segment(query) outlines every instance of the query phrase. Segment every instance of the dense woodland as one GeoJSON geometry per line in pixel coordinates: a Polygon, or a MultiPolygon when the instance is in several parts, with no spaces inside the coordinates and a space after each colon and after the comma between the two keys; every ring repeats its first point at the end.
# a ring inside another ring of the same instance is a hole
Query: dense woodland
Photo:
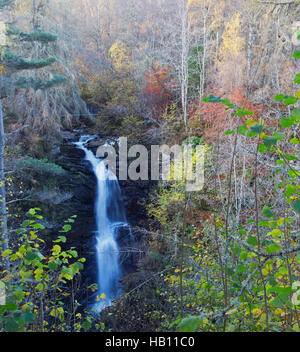
{"type": "Polygon", "coordinates": [[[0,289],[6,292],[6,303],[0,306],[0,331],[52,332],[111,331],[251,332],[300,332],[300,266],[299,222],[300,206],[299,166],[300,78],[300,1],[273,0],[0,0],[0,166],[1,228],[0,289]],[[66,184],[71,181],[70,171],[58,158],[66,135],[75,131],[98,135],[104,138],[127,136],[130,145],[192,144],[205,146],[205,186],[200,192],[187,192],[184,181],[148,181],[146,197],[136,202],[135,207],[143,219],[134,226],[140,237],[136,243],[135,270],[122,279],[124,294],[98,316],[86,308],[82,297],[95,293],[95,285],[82,279],[87,259],[69,238],[81,212],[63,206],[74,197],[66,184]]]}

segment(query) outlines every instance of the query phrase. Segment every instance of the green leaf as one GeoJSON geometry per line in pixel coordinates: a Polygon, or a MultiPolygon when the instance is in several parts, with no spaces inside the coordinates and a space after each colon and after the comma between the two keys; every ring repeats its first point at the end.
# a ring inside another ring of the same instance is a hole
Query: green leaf
{"type": "Polygon", "coordinates": [[[36,213],[36,209],[32,208],[26,213],[29,215],[35,215],[36,213]]]}
{"type": "Polygon", "coordinates": [[[283,140],[285,136],[284,135],[284,134],[280,132],[277,132],[271,137],[277,140],[278,141],[283,140]]]}
{"type": "Polygon", "coordinates": [[[69,253],[75,258],[79,257],[78,256],[78,255],[77,251],[73,250],[70,250],[69,253]]]}
{"type": "Polygon", "coordinates": [[[288,173],[291,178],[296,178],[294,177],[300,176],[300,172],[299,172],[296,170],[289,170],[288,173]]]}
{"type": "Polygon", "coordinates": [[[300,145],[300,139],[296,137],[295,137],[291,139],[290,142],[290,143],[298,145],[299,143],[300,145]]]}
{"type": "Polygon", "coordinates": [[[258,150],[259,152],[263,154],[264,153],[269,149],[263,144],[260,144],[258,150]]]}
{"type": "Polygon", "coordinates": [[[40,283],[36,286],[36,290],[41,291],[43,291],[44,287],[45,286],[41,283],[40,283]]]}
{"type": "Polygon", "coordinates": [[[296,59],[300,59],[300,50],[295,50],[295,51],[293,55],[294,58],[296,59]]]}
{"type": "Polygon", "coordinates": [[[58,245],[54,245],[56,246],[53,246],[52,252],[53,250],[53,255],[58,255],[61,251],[61,247],[58,245]]]}
{"type": "Polygon", "coordinates": [[[30,224],[30,220],[24,220],[24,221],[21,226],[24,228],[27,228],[30,224]]]}
{"type": "Polygon", "coordinates": [[[239,134],[244,135],[246,135],[244,134],[248,131],[248,127],[244,125],[240,126],[239,125],[238,132],[239,134]]]}
{"type": "Polygon", "coordinates": [[[273,99],[277,102],[281,101],[287,97],[287,96],[283,94],[278,94],[280,95],[276,95],[273,99]]]}
{"type": "Polygon", "coordinates": [[[61,322],[64,321],[64,309],[61,307],[57,307],[59,308],[53,308],[51,312],[50,311],[50,316],[57,317],[59,317],[59,319],[61,322]]]}
{"type": "Polygon", "coordinates": [[[293,208],[300,216],[300,199],[297,199],[294,203],[293,208]]]}
{"type": "Polygon", "coordinates": [[[37,229],[44,229],[46,228],[42,225],[37,223],[36,224],[32,224],[31,227],[37,229]]]}
{"type": "Polygon", "coordinates": [[[19,329],[19,327],[16,321],[16,319],[12,318],[11,318],[7,320],[6,325],[6,331],[9,332],[17,332],[19,329]]]}
{"type": "Polygon", "coordinates": [[[178,331],[181,332],[195,332],[197,329],[199,325],[200,321],[199,317],[195,316],[189,316],[191,317],[184,318],[178,325],[178,331]]]}
{"type": "Polygon", "coordinates": [[[22,290],[14,290],[13,292],[13,296],[15,297],[17,301],[21,301],[24,297],[25,296],[25,292],[22,290]]]}
{"type": "Polygon", "coordinates": [[[286,189],[286,191],[284,195],[286,197],[290,197],[295,193],[297,189],[296,186],[290,185],[292,184],[287,184],[286,189]]]}
{"type": "Polygon", "coordinates": [[[285,156],[286,159],[290,161],[293,160],[297,160],[299,159],[295,156],[288,153],[286,153],[285,156]]]}
{"type": "Polygon", "coordinates": [[[18,309],[18,307],[15,303],[11,302],[9,302],[3,307],[8,311],[14,311],[18,309]]]}
{"type": "Polygon", "coordinates": [[[280,121],[280,126],[284,128],[288,128],[294,125],[294,123],[295,123],[293,119],[287,118],[282,118],[280,121]]]}
{"type": "Polygon", "coordinates": [[[258,245],[258,242],[256,238],[257,237],[251,236],[247,239],[247,243],[250,245],[254,246],[258,245]]]}
{"type": "Polygon", "coordinates": [[[230,99],[226,98],[224,99],[222,99],[221,102],[224,106],[225,105],[229,107],[233,107],[234,106],[231,102],[230,99]]]}
{"type": "Polygon", "coordinates": [[[251,126],[251,130],[253,133],[257,133],[258,134],[262,132],[263,128],[263,126],[261,125],[256,125],[252,127],[251,126]]]}
{"type": "Polygon", "coordinates": [[[82,328],[86,331],[89,331],[91,329],[92,325],[91,321],[89,319],[85,320],[82,324],[82,328]]]}
{"type": "Polygon", "coordinates": [[[271,227],[270,224],[270,222],[268,221],[260,221],[258,225],[260,227],[271,227]]]}
{"type": "Polygon", "coordinates": [[[72,270],[64,266],[63,265],[62,271],[63,272],[61,272],[64,277],[68,280],[72,280],[74,275],[73,274],[72,270]]]}
{"type": "Polygon", "coordinates": [[[279,245],[275,244],[273,244],[269,245],[266,249],[266,252],[269,253],[273,253],[281,250],[281,247],[279,245]]]}
{"type": "Polygon", "coordinates": [[[283,232],[279,229],[275,229],[268,233],[268,236],[270,236],[274,238],[278,238],[282,233],[283,232]]]}
{"type": "Polygon", "coordinates": [[[296,74],[294,81],[296,84],[300,84],[300,74],[296,74]]]}
{"type": "Polygon", "coordinates": [[[290,297],[291,291],[292,293],[292,289],[290,286],[286,287],[282,287],[276,286],[268,289],[267,292],[268,296],[271,293],[277,293],[277,294],[276,298],[272,301],[269,303],[273,306],[282,308],[288,304],[290,297]]]}
{"type": "Polygon", "coordinates": [[[2,255],[4,257],[6,257],[13,253],[12,250],[8,249],[4,251],[3,250],[2,255]]]}
{"type": "Polygon", "coordinates": [[[181,320],[181,318],[178,319],[172,322],[169,326],[170,330],[173,326],[177,325],[178,325],[178,324],[181,320]]]}
{"type": "Polygon", "coordinates": [[[265,205],[262,211],[263,216],[264,216],[268,218],[274,217],[274,215],[271,209],[270,207],[269,209],[269,207],[265,205]]]}
{"type": "Polygon", "coordinates": [[[48,266],[50,271],[54,271],[53,272],[57,270],[58,266],[56,263],[51,262],[48,266]]]}
{"type": "Polygon", "coordinates": [[[35,315],[33,313],[27,312],[23,314],[23,317],[26,323],[30,324],[34,322],[35,318],[35,315]]]}
{"type": "Polygon", "coordinates": [[[83,270],[84,267],[82,263],[78,261],[78,262],[73,265],[76,265],[79,271],[82,270],[83,270]]]}
{"type": "Polygon", "coordinates": [[[250,138],[254,137],[258,135],[258,133],[254,132],[249,132],[249,134],[248,132],[246,136],[250,138]]]}
{"type": "Polygon", "coordinates": [[[294,119],[294,120],[299,121],[300,119],[300,108],[294,108],[291,115],[294,119]]]}
{"type": "Polygon", "coordinates": [[[52,242],[56,243],[60,243],[61,242],[66,243],[67,239],[65,236],[58,236],[58,239],[52,242]]]}
{"type": "Polygon", "coordinates": [[[31,262],[36,259],[37,259],[37,256],[35,252],[30,251],[26,253],[25,259],[30,262],[31,262]]]}
{"type": "Polygon", "coordinates": [[[237,112],[233,114],[236,116],[239,116],[244,117],[249,115],[253,115],[254,113],[253,111],[249,111],[241,108],[239,107],[237,108],[237,112]]]}
{"type": "Polygon", "coordinates": [[[286,105],[291,105],[295,104],[298,100],[295,96],[289,96],[283,100],[283,104],[286,105]]]}
{"type": "Polygon", "coordinates": [[[269,148],[272,147],[272,146],[277,144],[277,140],[275,138],[269,137],[265,137],[267,138],[264,138],[263,142],[265,146],[269,148]]]}
{"type": "Polygon", "coordinates": [[[246,266],[242,264],[238,264],[240,265],[237,265],[236,270],[235,268],[236,273],[240,274],[246,272],[247,270],[246,266]]]}
{"type": "Polygon", "coordinates": [[[67,224],[65,225],[64,225],[62,230],[59,232],[68,232],[72,229],[71,225],[67,224]]]}
{"type": "Polygon", "coordinates": [[[224,133],[225,136],[228,135],[234,134],[236,132],[233,130],[229,130],[224,133]]]}
{"type": "Polygon", "coordinates": [[[211,95],[207,96],[207,97],[203,99],[203,102],[218,103],[222,102],[221,101],[221,98],[219,97],[217,97],[213,95],[211,95]]]}

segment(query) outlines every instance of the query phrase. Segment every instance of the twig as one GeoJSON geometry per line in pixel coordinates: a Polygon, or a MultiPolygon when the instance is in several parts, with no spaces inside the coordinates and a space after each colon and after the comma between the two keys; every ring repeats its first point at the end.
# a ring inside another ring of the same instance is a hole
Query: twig
{"type": "Polygon", "coordinates": [[[10,204],[22,201],[33,200],[31,199],[27,197],[28,198],[18,199],[17,199],[9,201],[6,203],[7,205],[10,204]]]}
{"type": "Polygon", "coordinates": [[[16,130],[9,133],[6,133],[6,137],[9,136],[10,136],[17,133],[26,128],[30,126],[29,125],[26,125],[22,126],[16,130]]]}

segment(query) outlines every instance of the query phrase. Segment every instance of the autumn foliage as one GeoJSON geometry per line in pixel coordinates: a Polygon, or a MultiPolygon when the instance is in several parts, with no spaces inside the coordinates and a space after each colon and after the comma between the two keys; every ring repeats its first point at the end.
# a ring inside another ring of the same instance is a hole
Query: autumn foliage
{"type": "MultiPolygon", "coordinates": [[[[226,129],[230,128],[230,126],[234,121],[231,115],[231,112],[226,110],[224,105],[216,103],[207,104],[203,102],[199,103],[201,104],[194,105],[190,107],[190,122],[192,122],[196,119],[198,119],[201,125],[203,133],[203,138],[208,142],[216,142],[219,137],[221,137],[226,129]]],[[[262,109],[262,105],[256,105],[250,102],[246,97],[246,93],[244,88],[240,87],[232,92],[229,98],[233,103],[239,106],[244,106],[245,110],[252,111],[255,113],[250,117],[258,121],[262,109]]],[[[222,97],[223,93],[221,89],[217,90],[208,90],[208,91],[212,92],[211,94],[222,97]]]]}
{"type": "Polygon", "coordinates": [[[157,117],[161,116],[170,102],[172,95],[170,88],[171,79],[170,78],[169,70],[167,67],[163,67],[155,63],[150,69],[148,73],[145,74],[145,78],[146,84],[144,89],[144,93],[146,97],[148,104],[153,106],[154,111],[154,115],[157,117]]]}

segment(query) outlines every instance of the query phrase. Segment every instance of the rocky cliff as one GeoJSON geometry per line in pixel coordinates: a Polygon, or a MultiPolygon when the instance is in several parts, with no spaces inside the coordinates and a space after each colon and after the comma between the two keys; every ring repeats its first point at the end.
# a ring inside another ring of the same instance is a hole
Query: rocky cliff
{"type": "MultiPolygon", "coordinates": [[[[56,222],[61,223],[69,217],[73,215],[77,215],[76,221],[72,226],[72,230],[68,235],[68,244],[76,248],[80,256],[84,257],[87,259],[83,276],[83,282],[85,286],[96,282],[96,259],[94,250],[95,244],[95,232],[96,227],[94,215],[94,204],[96,193],[96,180],[89,163],[84,160],[84,152],[78,149],[73,143],[78,141],[80,136],[83,132],[79,131],[74,133],[66,132],[62,134],[63,139],[61,145],[56,148],[55,163],[61,166],[67,171],[67,175],[61,182],[60,189],[70,194],[69,199],[55,206],[53,217],[56,219],[56,222]]],[[[129,241],[130,239],[128,229],[124,228],[119,231],[118,240],[120,248],[123,277],[135,271],[135,267],[142,255],[143,240],[143,236],[136,228],[138,227],[147,228],[147,218],[144,204],[147,200],[150,184],[147,182],[120,181],[120,185],[124,204],[128,221],[133,229],[134,242],[129,241]]],[[[88,146],[95,154],[98,146],[107,142],[108,138],[99,136],[96,140],[90,142],[88,146]]]]}

